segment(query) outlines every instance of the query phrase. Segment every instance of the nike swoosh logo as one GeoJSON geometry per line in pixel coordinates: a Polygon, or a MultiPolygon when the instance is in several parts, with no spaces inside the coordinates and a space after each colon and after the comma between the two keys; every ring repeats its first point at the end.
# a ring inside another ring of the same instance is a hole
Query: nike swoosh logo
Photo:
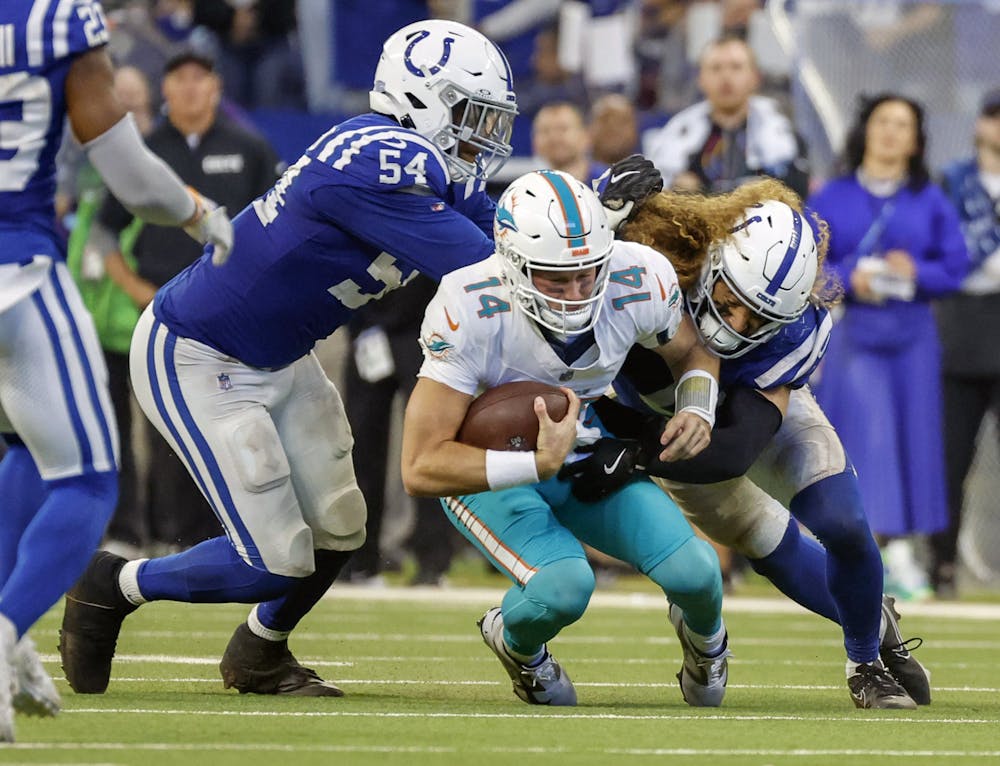
{"type": "Polygon", "coordinates": [[[612,174],[609,179],[609,183],[615,183],[624,178],[630,175],[637,174],[641,171],[635,170],[631,171],[627,171],[619,174],[612,174]]]}
{"type": "Polygon", "coordinates": [[[407,148],[408,144],[404,141],[400,139],[382,139],[381,142],[383,145],[398,149],[403,149],[407,148]]]}
{"type": "Polygon", "coordinates": [[[460,324],[459,322],[454,322],[451,318],[448,312],[447,308],[445,308],[445,313],[447,322],[449,327],[452,331],[456,331],[459,328],[460,324]]]}
{"type": "Polygon", "coordinates": [[[610,466],[606,464],[603,467],[605,474],[609,475],[613,474],[626,452],[624,448],[610,466]]]}

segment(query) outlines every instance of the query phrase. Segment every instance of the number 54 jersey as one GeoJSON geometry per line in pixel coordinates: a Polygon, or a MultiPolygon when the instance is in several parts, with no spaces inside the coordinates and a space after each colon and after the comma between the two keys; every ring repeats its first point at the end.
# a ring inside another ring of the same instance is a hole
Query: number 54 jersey
{"type": "Polygon", "coordinates": [[[467,394],[509,382],[528,380],[569,387],[585,402],[601,397],[619,371],[630,348],[637,343],[648,348],[660,347],[675,335],[684,314],[684,304],[673,267],[667,259],[647,246],[616,240],[609,265],[609,283],[597,322],[590,331],[569,338],[565,344],[546,337],[535,322],[514,306],[510,291],[501,277],[502,261],[499,255],[447,275],[425,313],[420,340],[426,357],[419,374],[467,394]]]}
{"type": "Polygon", "coordinates": [[[194,339],[254,367],[277,368],[297,360],[346,321],[355,309],[402,285],[420,271],[436,279],[454,269],[480,260],[492,253],[492,221],[495,208],[481,182],[452,183],[445,157],[431,141],[382,115],[370,114],[349,119],[322,135],[267,193],[253,202],[234,218],[234,248],[225,266],[214,266],[208,253],[157,292],[154,314],[178,335],[194,339]]]}
{"type": "Polygon", "coordinates": [[[93,0],[0,0],[0,264],[25,263],[36,256],[46,255],[54,259],[64,257],[64,249],[55,232],[54,200],[56,185],[55,157],[61,142],[66,118],[65,81],[73,59],[78,55],[107,44],[108,36],[101,5],[93,0]]]}

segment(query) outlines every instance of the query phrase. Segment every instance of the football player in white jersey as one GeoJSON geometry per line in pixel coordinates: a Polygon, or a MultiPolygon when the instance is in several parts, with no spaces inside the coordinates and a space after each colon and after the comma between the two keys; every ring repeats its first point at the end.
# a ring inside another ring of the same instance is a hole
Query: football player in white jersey
{"type": "Polygon", "coordinates": [[[479,622],[482,636],[512,680],[515,694],[529,704],[575,705],[577,697],[571,680],[547,649],[547,642],[584,613],[596,583],[581,542],[633,565],[663,589],[684,654],[679,680],[684,698],[691,705],[716,706],[722,703],[727,679],[727,638],[721,615],[721,575],[714,550],[695,535],[675,504],[646,478],[637,478],[611,497],[588,504],[570,494],[570,482],[557,475],[575,446],[596,441],[601,431],[583,426],[589,418],[587,403],[600,396],[617,374],[631,346],[637,342],[663,358],[678,380],[676,412],[663,431],[664,459],[692,458],[709,444],[717,387],[717,361],[700,345],[669,262],[644,245],[614,241],[603,206],[590,189],[561,171],[537,171],[521,177],[505,191],[498,204],[494,227],[495,255],[447,275],[426,311],[420,339],[426,358],[406,410],[402,452],[403,481],[410,494],[439,497],[452,523],[513,583],[500,606],[489,610],[479,622]],[[540,427],[536,450],[525,453],[485,450],[455,441],[457,432],[478,390],[525,379],[562,386],[571,404],[564,419],[553,423],[541,398],[534,404],[540,427]]]}
{"type": "Polygon", "coordinates": [[[156,224],[181,226],[198,241],[213,244],[216,261],[224,261],[232,241],[232,228],[226,213],[184,187],[176,175],[145,147],[132,119],[114,95],[112,64],[104,48],[109,36],[98,1],[4,0],[0,5],[0,431],[9,448],[0,465],[0,493],[4,519],[0,529],[0,742],[14,739],[13,710],[50,716],[59,710],[59,695],[39,662],[26,632],[77,579],[100,540],[115,505],[117,493],[118,433],[107,391],[107,373],[93,324],[65,267],[65,246],[55,227],[55,159],[67,120],[89,159],[115,195],[135,214],[156,224]]]}
{"type": "MultiPolygon", "coordinates": [[[[805,384],[822,357],[833,324],[827,310],[834,294],[821,268],[826,249],[825,223],[816,238],[796,195],[776,181],[761,181],[727,195],[709,197],[663,194],[650,198],[622,230],[623,237],[652,245],[676,264],[694,321],[710,349],[722,358],[720,378],[726,397],[711,446],[694,460],[668,464],[639,457],[649,473],[666,478],[662,483],[690,518],[713,539],[747,556],[752,566],[794,600],[843,625],[850,697],[858,707],[909,708],[930,702],[929,676],[904,645],[891,601],[882,599],[882,564],[860,503],[854,471],[836,434],[805,384]],[[696,243],[680,224],[712,235],[696,243]],[[823,543],[799,534],[799,520],[823,543]]],[[[635,348],[614,386],[621,401],[648,412],[665,412],[671,404],[672,388],[668,370],[653,356],[635,348]]],[[[621,432],[620,416],[605,401],[594,405],[612,431],[621,432]]],[[[607,481],[605,476],[592,474],[590,481],[607,481]]]]}

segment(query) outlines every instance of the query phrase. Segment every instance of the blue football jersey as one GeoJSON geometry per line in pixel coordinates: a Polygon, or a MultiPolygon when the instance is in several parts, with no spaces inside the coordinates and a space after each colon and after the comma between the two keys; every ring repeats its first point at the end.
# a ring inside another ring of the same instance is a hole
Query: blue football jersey
{"type": "Polygon", "coordinates": [[[54,228],[55,157],[62,139],[66,115],[64,83],[74,56],[107,44],[108,34],[101,6],[96,0],[3,0],[0,4],[0,234],[9,246],[0,247],[0,263],[20,262],[35,255],[63,256],[62,247],[56,240],[54,228]]]}
{"type": "MultiPolygon", "coordinates": [[[[723,390],[736,386],[764,390],[785,386],[796,388],[805,385],[825,353],[829,340],[833,322],[829,310],[811,305],[797,321],[783,326],[772,338],[739,357],[721,360],[720,386],[723,390]]],[[[612,384],[620,402],[636,409],[664,413],[672,412],[674,403],[673,378],[665,361],[659,355],[641,347],[633,347],[620,374],[612,384]]]]}
{"type": "Polygon", "coordinates": [[[234,248],[224,267],[213,266],[208,253],[158,291],[153,311],[176,334],[199,341],[255,367],[272,368],[290,364],[344,323],[354,310],[405,283],[419,271],[437,280],[445,273],[491,255],[494,206],[480,181],[452,183],[444,156],[429,140],[382,115],[368,114],[349,119],[322,135],[267,193],[250,204],[234,220],[234,248]]]}

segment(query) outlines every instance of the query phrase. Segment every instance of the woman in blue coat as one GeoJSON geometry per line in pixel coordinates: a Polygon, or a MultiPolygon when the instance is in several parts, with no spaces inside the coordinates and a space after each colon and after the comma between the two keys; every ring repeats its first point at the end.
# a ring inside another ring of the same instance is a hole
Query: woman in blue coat
{"type": "MultiPolygon", "coordinates": [[[[930,301],[957,289],[968,268],[968,257],[956,213],[940,189],[930,181],[925,161],[925,137],[922,107],[904,96],[888,93],[864,100],[848,141],[846,155],[848,174],[831,181],[808,201],[810,206],[830,224],[831,236],[828,263],[839,274],[845,289],[844,313],[831,339],[817,388],[818,400],[839,432],[858,472],[863,501],[874,532],[886,543],[889,539],[936,532],[948,526],[942,441],[940,371],[940,347],[930,301]]],[[[898,573],[892,571],[894,554],[886,555],[890,578],[898,573]]]]}

